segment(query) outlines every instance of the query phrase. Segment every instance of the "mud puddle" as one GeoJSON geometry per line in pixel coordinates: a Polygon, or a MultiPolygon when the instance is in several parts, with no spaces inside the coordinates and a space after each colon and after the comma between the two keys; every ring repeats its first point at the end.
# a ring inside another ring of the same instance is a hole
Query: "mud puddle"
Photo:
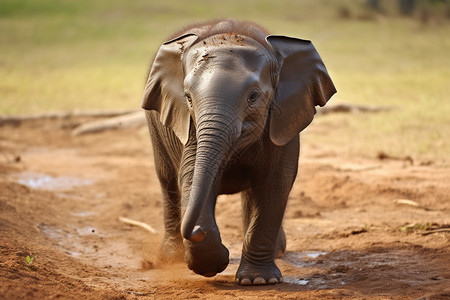
{"type": "Polygon", "coordinates": [[[63,191],[70,190],[76,187],[92,185],[95,181],[73,177],[61,176],[52,176],[45,174],[25,171],[16,175],[18,183],[26,186],[30,188],[35,189],[54,191],[63,191]]]}

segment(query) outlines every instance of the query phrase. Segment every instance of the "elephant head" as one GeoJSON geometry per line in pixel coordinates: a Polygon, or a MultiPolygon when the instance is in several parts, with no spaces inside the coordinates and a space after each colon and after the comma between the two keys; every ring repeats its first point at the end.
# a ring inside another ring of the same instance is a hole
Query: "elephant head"
{"type": "MultiPolygon", "coordinates": [[[[193,244],[202,242],[206,238],[220,244],[220,239],[214,219],[214,202],[218,192],[216,182],[220,175],[221,168],[232,152],[238,151],[255,142],[267,134],[274,145],[283,146],[300,133],[313,119],[316,105],[323,106],[336,91],[324,65],[319,55],[310,41],[281,36],[259,34],[258,36],[225,32],[212,33],[201,30],[193,30],[163,44],[160,48],[154,60],[145,89],[142,107],[147,110],[154,110],[160,112],[160,122],[172,129],[183,145],[189,141],[189,133],[195,132],[197,145],[194,171],[189,199],[183,208],[184,214],[181,226],[181,235],[193,244]]],[[[198,273],[209,274],[222,271],[220,266],[214,271],[195,271],[198,273]]]]}

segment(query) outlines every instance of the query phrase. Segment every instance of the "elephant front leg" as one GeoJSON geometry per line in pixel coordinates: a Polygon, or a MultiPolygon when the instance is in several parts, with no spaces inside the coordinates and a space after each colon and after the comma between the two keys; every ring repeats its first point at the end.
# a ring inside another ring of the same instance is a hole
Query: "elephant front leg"
{"type": "Polygon", "coordinates": [[[174,262],[183,261],[184,251],[184,247],[180,232],[181,213],[180,208],[180,197],[177,184],[175,180],[172,180],[165,183],[162,189],[164,208],[164,215],[165,235],[163,243],[161,247],[160,258],[165,262],[174,262]]]}
{"type": "Polygon", "coordinates": [[[160,251],[159,258],[166,262],[169,261],[179,261],[183,259],[184,249],[180,232],[181,215],[180,192],[177,180],[178,168],[178,157],[182,150],[182,143],[171,143],[167,141],[176,141],[173,132],[161,124],[159,120],[159,115],[155,112],[147,111],[146,115],[148,122],[150,136],[152,141],[155,164],[156,172],[159,180],[163,198],[165,235],[160,251]]]}
{"type": "Polygon", "coordinates": [[[244,227],[248,228],[245,235],[241,261],[240,265],[236,274],[236,281],[242,285],[261,285],[281,283],[283,281],[281,273],[274,260],[279,254],[285,250],[285,243],[284,232],[281,226],[284,213],[286,206],[289,193],[296,175],[296,171],[289,172],[287,168],[283,168],[278,172],[274,171],[273,176],[267,176],[252,186],[252,191],[247,191],[244,195],[243,199],[244,219],[244,227]]]}
{"type": "MultiPolygon", "coordinates": [[[[241,197],[242,197],[243,213],[243,231],[245,234],[248,230],[250,224],[249,224],[252,218],[253,209],[251,207],[253,202],[252,201],[253,194],[250,189],[246,191],[242,192],[241,197]]],[[[283,226],[280,226],[279,232],[277,238],[275,248],[275,258],[281,258],[285,252],[286,248],[286,238],[283,226]]]]}

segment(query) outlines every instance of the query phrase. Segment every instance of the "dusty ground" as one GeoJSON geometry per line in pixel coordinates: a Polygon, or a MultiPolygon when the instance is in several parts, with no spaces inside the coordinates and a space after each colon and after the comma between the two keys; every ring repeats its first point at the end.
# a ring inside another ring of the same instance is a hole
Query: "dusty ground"
{"type": "Polygon", "coordinates": [[[240,223],[240,196],[219,197],[217,215],[224,243],[230,250],[231,263],[224,273],[212,278],[205,278],[193,274],[182,264],[166,266],[156,259],[163,232],[160,190],[154,171],[150,143],[145,130],[122,130],[76,137],[70,137],[70,130],[84,120],[80,118],[67,118],[62,120],[31,121],[0,125],[0,299],[82,298],[93,299],[186,299],[190,298],[223,299],[233,298],[330,299],[352,298],[363,299],[450,299],[450,233],[446,232],[450,223],[450,168],[434,163],[421,164],[404,160],[345,158],[329,147],[312,143],[314,134],[320,134],[320,121],[305,135],[301,158],[300,173],[291,195],[284,223],[288,240],[288,252],[277,263],[283,273],[285,284],[264,287],[240,287],[233,281],[240,257],[242,234],[240,223]],[[158,230],[159,234],[151,234],[143,229],[118,222],[120,216],[146,222],[158,230]],[[400,199],[412,200],[419,206],[397,203],[400,199]],[[25,258],[30,255],[35,258],[30,265],[25,258]]]}

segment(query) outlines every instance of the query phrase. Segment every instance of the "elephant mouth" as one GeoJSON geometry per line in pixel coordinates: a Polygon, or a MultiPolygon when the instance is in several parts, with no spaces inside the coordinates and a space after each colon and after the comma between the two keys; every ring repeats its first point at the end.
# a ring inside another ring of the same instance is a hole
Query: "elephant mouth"
{"type": "Polygon", "coordinates": [[[238,151],[244,149],[259,140],[264,131],[264,126],[259,126],[255,121],[251,120],[245,120],[242,124],[241,134],[240,135],[235,142],[235,143],[232,148],[233,148],[235,152],[240,152],[238,151]]]}

